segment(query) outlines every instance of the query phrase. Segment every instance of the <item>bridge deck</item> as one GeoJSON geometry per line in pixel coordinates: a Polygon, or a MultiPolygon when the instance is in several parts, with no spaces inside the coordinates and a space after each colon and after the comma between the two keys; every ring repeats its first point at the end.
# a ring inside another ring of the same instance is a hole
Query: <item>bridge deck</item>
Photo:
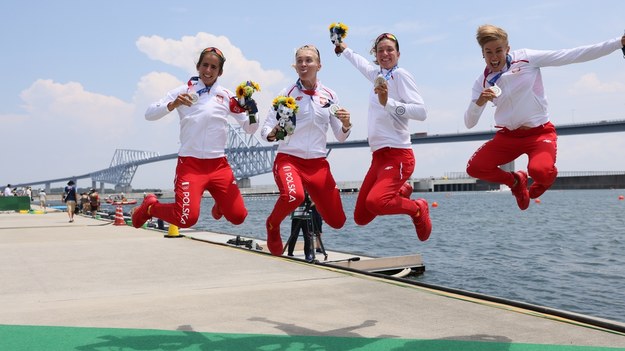
{"type": "MultiPolygon", "coordinates": [[[[10,183],[17,187],[44,185],[49,193],[51,183],[65,182],[69,179],[90,179],[94,182],[98,181],[125,187],[130,187],[130,183],[138,166],[150,163],[178,158],[177,153],[155,156],[151,152],[132,150],[116,150],[111,167],[85,174],[47,180],[16,184],[10,183]]],[[[236,178],[240,179],[247,178],[271,172],[273,161],[277,147],[275,143],[264,147],[255,136],[246,136],[237,126],[229,125],[229,140],[231,144],[227,146],[225,152],[231,163],[236,178]]],[[[461,133],[431,134],[417,133],[413,134],[411,140],[413,144],[462,142],[491,139],[496,131],[491,129],[484,131],[472,131],[461,133]]],[[[620,132],[625,131],[625,120],[613,120],[588,123],[557,125],[558,136],[584,134],[620,132]]],[[[369,147],[367,140],[349,140],[343,143],[333,142],[327,144],[328,149],[369,147]]]]}

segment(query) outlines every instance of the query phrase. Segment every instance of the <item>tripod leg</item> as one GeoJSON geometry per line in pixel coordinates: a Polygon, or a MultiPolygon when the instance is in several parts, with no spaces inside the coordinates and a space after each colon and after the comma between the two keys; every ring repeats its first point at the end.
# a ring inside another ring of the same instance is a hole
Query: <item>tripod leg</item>
{"type": "Polygon", "coordinates": [[[285,243],[282,251],[282,255],[283,255],[285,251],[286,251],[288,246],[291,239],[291,237],[289,237],[289,238],[286,243],[285,243]]]}
{"type": "Polygon", "coordinates": [[[327,260],[328,256],[327,252],[326,252],[325,248],[321,239],[321,233],[315,233],[314,236],[318,242],[322,252],[324,256],[324,260],[327,260]]]}
{"type": "Polygon", "coordinates": [[[305,238],[305,252],[306,260],[312,263],[315,259],[314,241],[314,237],[311,226],[312,226],[312,222],[311,219],[306,219],[304,234],[305,238]]]}
{"type": "Polygon", "coordinates": [[[315,251],[320,250],[317,252],[324,253],[324,260],[327,260],[328,255],[321,239],[321,230],[323,221],[316,209],[316,207],[314,207],[311,212],[311,220],[312,224],[313,236],[317,241],[317,245],[315,245],[315,251]]]}
{"type": "Polygon", "coordinates": [[[299,222],[294,222],[294,220],[292,220],[292,224],[291,233],[288,239],[283,248],[282,255],[288,248],[289,252],[289,256],[292,256],[295,245],[299,236],[300,224],[299,222]]]}

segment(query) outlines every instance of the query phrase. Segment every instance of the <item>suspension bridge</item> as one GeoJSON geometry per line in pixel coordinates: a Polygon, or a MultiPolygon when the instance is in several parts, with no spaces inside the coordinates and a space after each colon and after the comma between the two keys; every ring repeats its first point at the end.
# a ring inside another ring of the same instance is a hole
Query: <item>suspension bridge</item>
{"type": "MultiPolygon", "coordinates": [[[[14,184],[15,187],[35,186],[44,187],[48,193],[52,184],[70,180],[91,179],[92,187],[103,190],[105,184],[112,184],[117,192],[131,192],[131,184],[137,169],[142,165],[178,158],[177,153],[161,155],[155,152],[123,149],[116,149],[110,164],[107,168],[84,174],[18,184],[14,184]],[[100,187],[96,186],[99,181],[100,187]]],[[[225,153],[233,170],[236,179],[241,187],[250,187],[250,177],[272,172],[273,161],[277,150],[277,144],[266,146],[254,135],[245,134],[238,125],[229,125],[228,138],[225,153]]],[[[487,140],[494,136],[496,130],[428,135],[424,133],[413,134],[411,138],[412,144],[422,144],[460,142],[487,140]]],[[[625,120],[614,120],[589,123],[570,124],[557,126],[558,136],[600,133],[625,132],[625,120]]],[[[329,152],[333,149],[369,147],[367,140],[354,140],[341,143],[333,142],[326,144],[329,152]]]]}

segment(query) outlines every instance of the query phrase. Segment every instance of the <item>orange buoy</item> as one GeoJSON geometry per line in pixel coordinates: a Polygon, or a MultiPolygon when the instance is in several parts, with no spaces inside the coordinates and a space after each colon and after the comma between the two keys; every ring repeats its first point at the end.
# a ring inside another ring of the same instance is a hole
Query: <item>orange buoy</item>
{"type": "Polygon", "coordinates": [[[621,195],[617,197],[619,198],[617,199],[621,200],[625,200],[625,196],[621,195]]]}
{"type": "Polygon", "coordinates": [[[542,202],[541,201],[540,198],[537,198],[533,201],[538,204],[542,202]]]}
{"type": "Polygon", "coordinates": [[[436,202],[432,202],[431,206],[434,207],[438,207],[438,203],[436,202]]]}

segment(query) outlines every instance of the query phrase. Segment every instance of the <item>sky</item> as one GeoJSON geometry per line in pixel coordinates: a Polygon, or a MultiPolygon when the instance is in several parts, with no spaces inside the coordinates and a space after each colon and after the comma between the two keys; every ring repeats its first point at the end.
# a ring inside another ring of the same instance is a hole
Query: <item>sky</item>
{"type": "MultiPolygon", "coordinates": [[[[27,1],[9,1],[3,4],[4,19],[0,23],[0,93],[3,98],[0,107],[0,184],[32,182],[83,174],[109,167],[116,149],[145,150],[165,155],[178,152],[179,116],[174,112],[156,122],[144,119],[146,107],[195,74],[195,63],[203,47],[217,46],[227,58],[219,83],[233,90],[241,81],[254,80],[262,89],[254,95],[261,112],[261,124],[271,101],[281,89],[298,79],[292,66],[296,47],[312,43],[320,48],[322,68],[317,78],[338,93],[342,106],[350,111],[353,125],[350,140],[366,140],[367,103],[371,84],[342,57],[335,56],[327,27],[335,21],[348,25],[347,45],[367,58],[374,38],[385,31],[397,35],[400,45],[399,65],[412,73],[428,110],[428,120],[409,122],[412,133],[444,134],[493,129],[493,107],[487,108],[478,125],[469,131],[464,125],[463,114],[470,101],[472,84],[485,67],[475,36],[477,26],[489,23],[507,30],[511,49],[561,49],[593,44],[623,35],[625,4],[622,0],[607,1],[548,0],[519,2],[493,1],[249,1],[223,2],[119,0],[95,1],[27,1]]],[[[625,60],[619,51],[592,62],[542,69],[552,123],[563,124],[625,119],[625,60]]],[[[625,171],[625,133],[608,133],[559,137],[557,165],[560,171],[625,171]]],[[[483,141],[414,145],[416,164],[413,178],[440,177],[453,172],[463,172],[470,156],[483,141]]],[[[372,159],[368,148],[333,150],[328,157],[336,181],[362,180],[372,159]]],[[[174,160],[139,167],[133,180],[133,188],[173,188],[174,160]]],[[[271,173],[251,178],[252,185],[274,184],[271,173]]],[[[526,158],[521,157],[516,164],[517,169],[526,168],[526,158]]],[[[81,180],[79,186],[90,187],[90,180],[81,180]]],[[[335,141],[330,132],[328,140],[335,141]]]]}

